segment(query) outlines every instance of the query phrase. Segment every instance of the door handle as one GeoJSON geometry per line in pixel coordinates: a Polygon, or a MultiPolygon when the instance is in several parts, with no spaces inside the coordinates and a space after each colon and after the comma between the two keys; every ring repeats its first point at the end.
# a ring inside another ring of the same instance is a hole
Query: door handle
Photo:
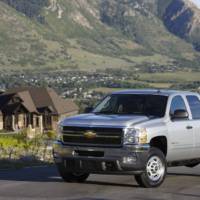
{"type": "Polygon", "coordinates": [[[193,129],[193,127],[191,126],[187,126],[186,129],[193,129]]]}

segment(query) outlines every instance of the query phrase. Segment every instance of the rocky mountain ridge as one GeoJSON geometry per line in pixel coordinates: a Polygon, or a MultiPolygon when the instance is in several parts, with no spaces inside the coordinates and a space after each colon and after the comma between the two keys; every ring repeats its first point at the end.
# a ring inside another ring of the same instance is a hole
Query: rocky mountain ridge
{"type": "Polygon", "coordinates": [[[199,32],[200,25],[199,20],[200,15],[197,6],[188,0],[72,0],[32,0],[28,1],[24,0],[0,0],[0,14],[1,18],[0,27],[0,69],[7,69],[39,68],[43,69],[47,68],[91,70],[90,69],[120,68],[134,70],[149,67],[168,67],[199,68],[200,53],[198,53],[200,41],[199,32]]]}
{"type": "Polygon", "coordinates": [[[166,9],[163,18],[164,23],[168,29],[170,31],[174,34],[180,37],[193,44],[196,50],[200,50],[200,9],[190,0],[173,0],[166,9]]]}

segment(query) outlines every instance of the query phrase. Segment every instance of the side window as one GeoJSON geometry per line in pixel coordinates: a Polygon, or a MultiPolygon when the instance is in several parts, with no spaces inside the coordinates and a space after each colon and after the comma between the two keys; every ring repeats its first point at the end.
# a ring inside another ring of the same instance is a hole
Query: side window
{"type": "Polygon", "coordinates": [[[182,97],[180,96],[175,96],[172,100],[170,110],[170,115],[173,115],[176,110],[187,110],[185,104],[185,103],[182,97]]]}
{"type": "Polygon", "coordinates": [[[200,101],[198,97],[196,96],[191,96],[193,95],[189,96],[186,97],[192,113],[192,118],[195,119],[200,119],[200,101]]]}

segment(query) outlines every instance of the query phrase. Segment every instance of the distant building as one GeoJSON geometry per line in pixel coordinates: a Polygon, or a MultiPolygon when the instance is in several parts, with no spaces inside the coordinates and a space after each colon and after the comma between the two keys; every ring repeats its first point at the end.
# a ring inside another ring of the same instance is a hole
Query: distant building
{"type": "Polygon", "coordinates": [[[16,88],[8,90],[0,95],[0,130],[10,130],[15,131],[29,127],[33,129],[39,129],[40,131],[47,130],[55,130],[57,122],[62,118],[74,115],[78,113],[79,109],[77,105],[73,101],[64,99],[58,96],[56,92],[52,89],[48,88],[28,87],[22,88],[16,88]]]}

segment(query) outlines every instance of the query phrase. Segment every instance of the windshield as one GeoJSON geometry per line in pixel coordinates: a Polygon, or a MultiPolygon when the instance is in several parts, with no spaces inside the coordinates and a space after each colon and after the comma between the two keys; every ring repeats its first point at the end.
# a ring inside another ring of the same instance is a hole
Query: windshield
{"type": "Polygon", "coordinates": [[[93,111],[93,113],[98,114],[106,114],[137,115],[141,115],[157,117],[164,117],[166,109],[167,101],[168,97],[167,96],[155,95],[127,94],[114,94],[109,96],[108,96],[102,100],[93,111]]]}

